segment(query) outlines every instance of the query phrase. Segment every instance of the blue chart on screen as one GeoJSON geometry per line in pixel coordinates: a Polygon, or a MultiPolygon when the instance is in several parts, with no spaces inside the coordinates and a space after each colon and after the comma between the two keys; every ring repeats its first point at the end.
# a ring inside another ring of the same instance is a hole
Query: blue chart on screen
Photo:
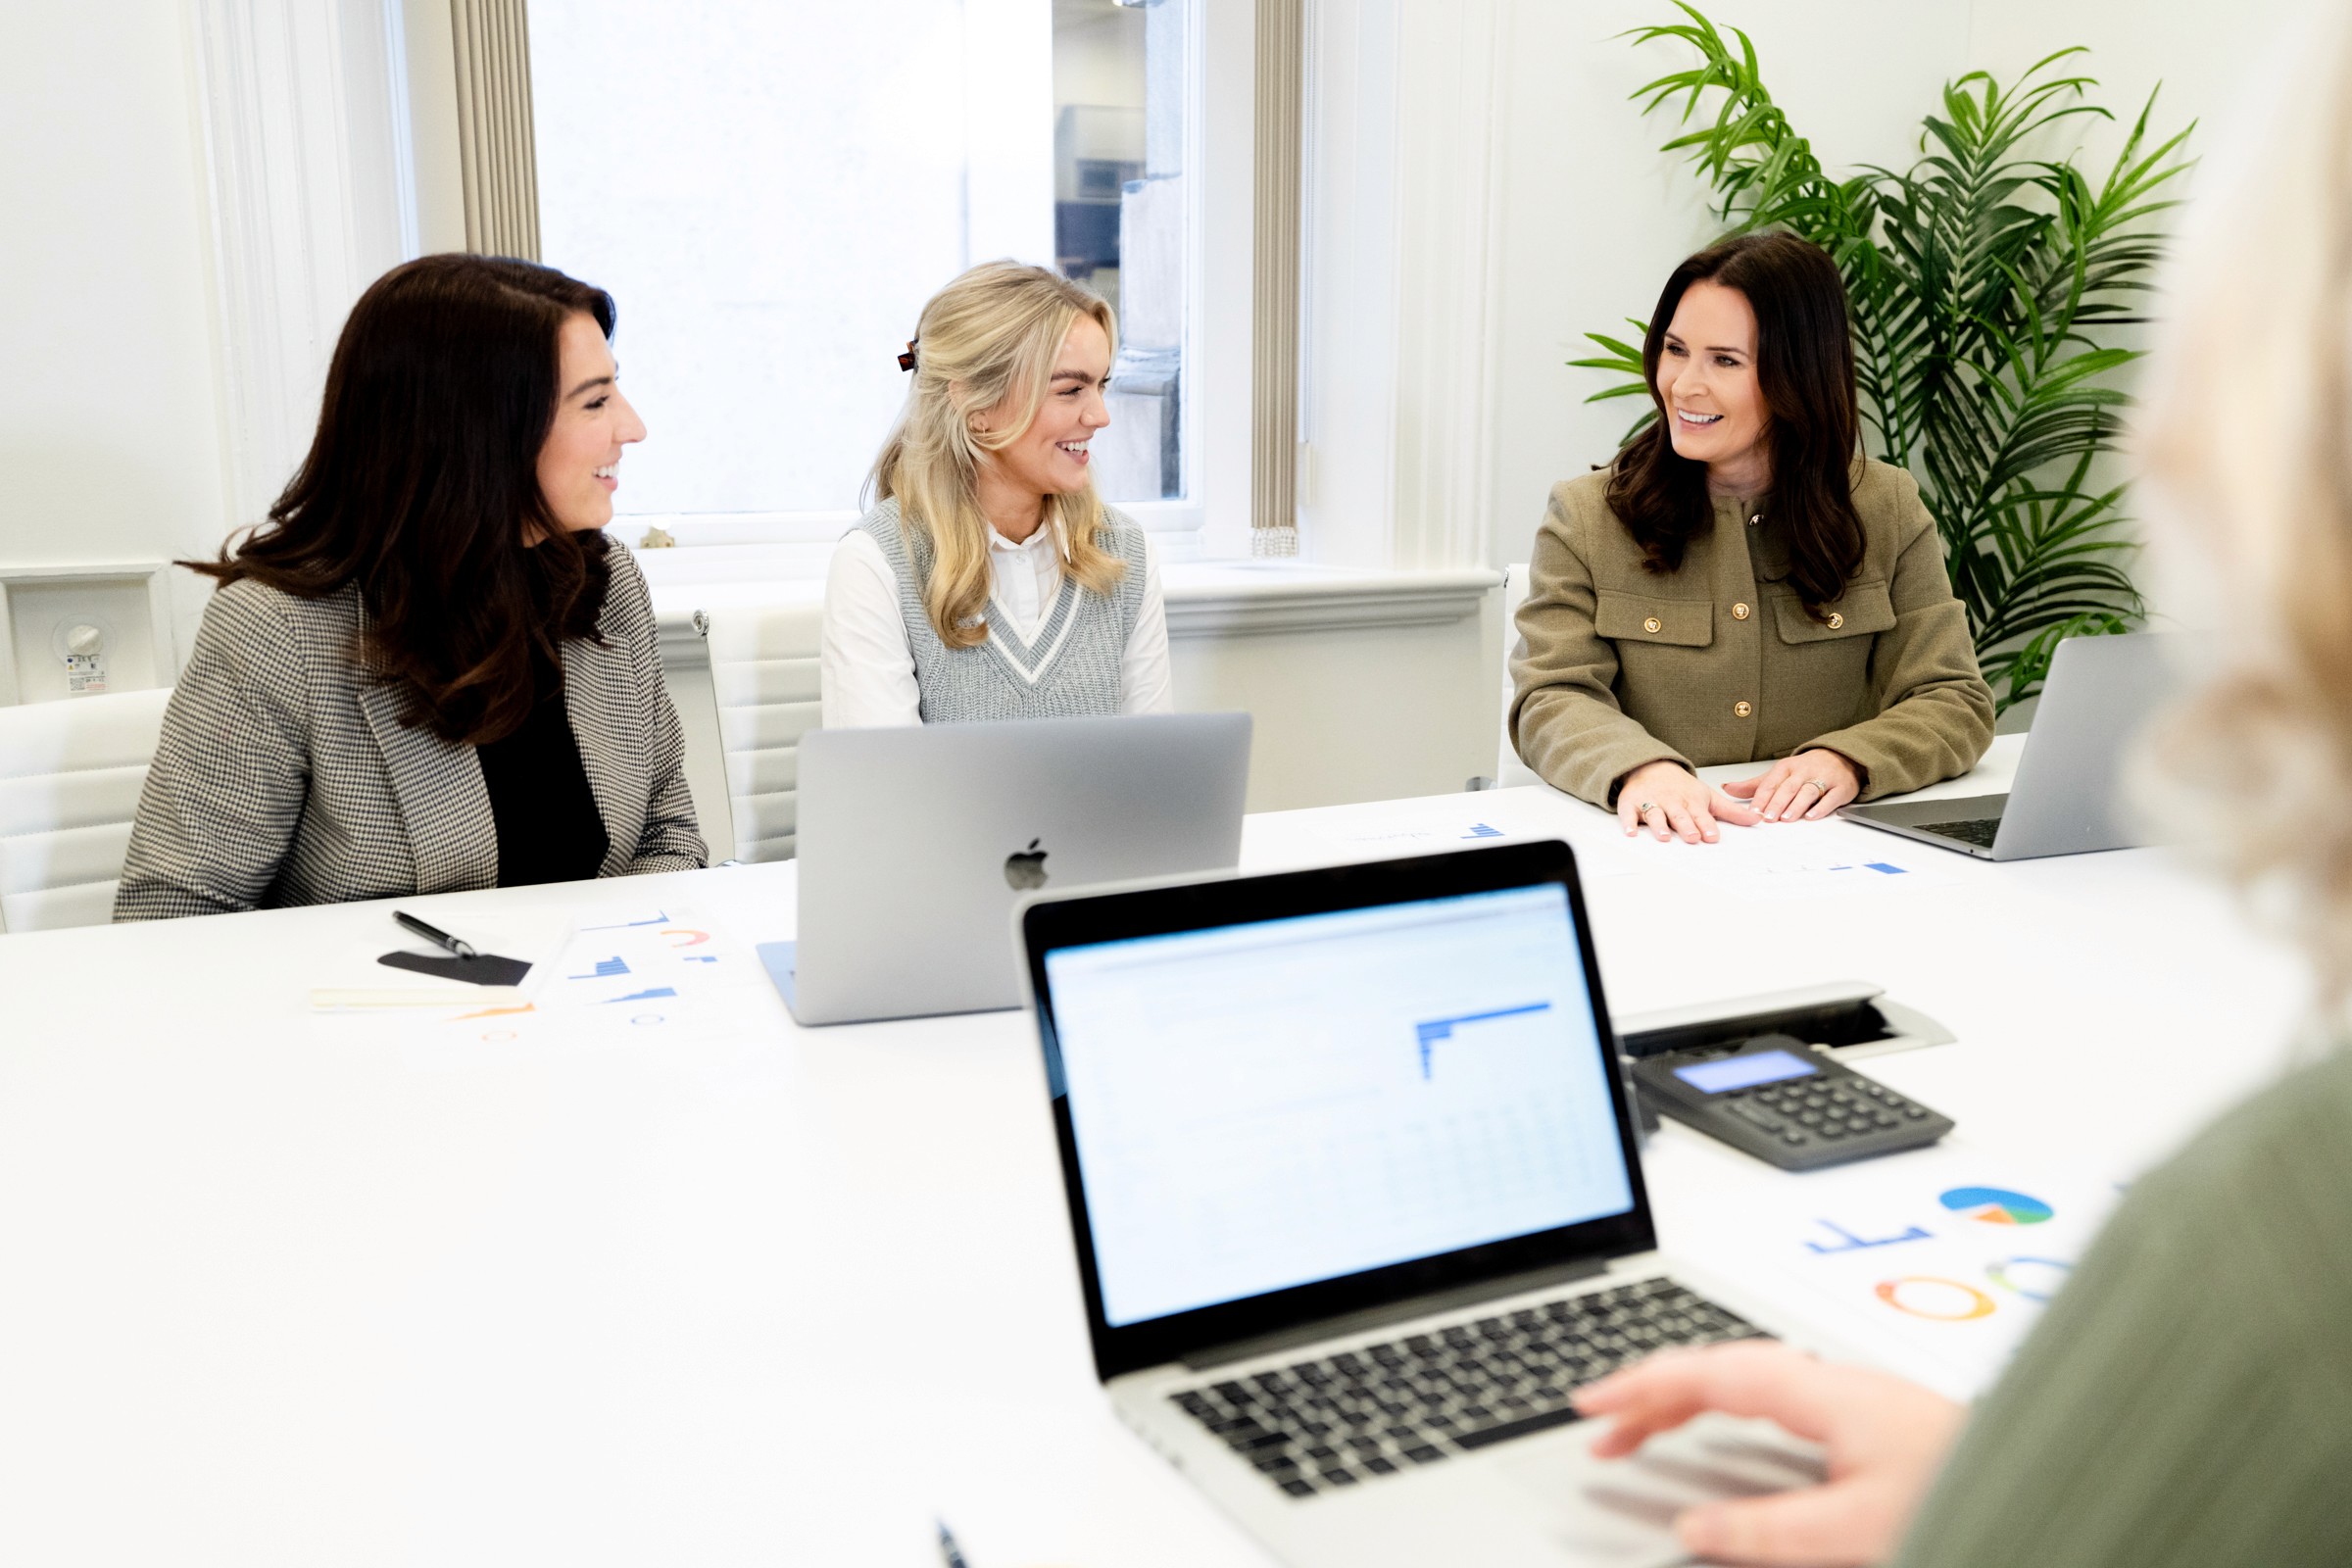
{"type": "Polygon", "coordinates": [[[1473,823],[1470,831],[1462,836],[1466,839],[1489,839],[1505,837],[1503,831],[1484,822],[1473,823]]]}
{"type": "Polygon", "coordinates": [[[1549,885],[1060,950],[1048,955],[1057,1040],[1107,1323],[1117,1326],[1627,1212],[1634,1193],[1564,888],[1549,885]]]}
{"type": "Polygon", "coordinates": [[[1422,1079],[1428,1080],[1432,1077],[1433,1048],[1437,1042],[1452,1039],[1458,1027],[1545,1011],[1550,1007],[1549,1002],[1539,1002],[1516,1006],[1494,1009],[1422,1022],[1415,1026],[1418,1039],[1419,1062],[1422,1079]]]}

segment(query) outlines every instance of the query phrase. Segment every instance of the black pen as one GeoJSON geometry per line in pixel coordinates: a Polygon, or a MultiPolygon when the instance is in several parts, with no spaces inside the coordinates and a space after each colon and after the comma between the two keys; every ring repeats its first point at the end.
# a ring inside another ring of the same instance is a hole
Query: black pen
{"type": "Polygon", "coordinates": [[[939,1549],[945,1568],[967,1568],[966,1562],[954,1536],[944,1521],[934,1518],[937,1529],[939,1549]]]}
{"type": "Polygon", "coordinates": [[[461,959],[472,959],[480,956],[479,952],[469,944],[407,912],[395,910],[392,917],[404,928],[431,942],[461,959]]]}

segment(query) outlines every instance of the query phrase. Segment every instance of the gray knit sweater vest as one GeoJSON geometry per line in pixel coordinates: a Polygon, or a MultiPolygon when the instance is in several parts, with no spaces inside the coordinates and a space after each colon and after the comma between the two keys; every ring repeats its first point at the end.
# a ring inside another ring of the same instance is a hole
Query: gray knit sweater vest
{"type": "Polygon", "coordinates": [[[927,531],[903,527],[896,498],[877,505],[856,526],[875,540],[898,580],[899,602],[918,684],[920,717],[925,723],[1114,714],[1119,710],[1121,659],[1144,607],[1146,569],[1143,529],[1107,507],[1096,540],[1127,566],[1107,598],[1083,589],[1067,575],[1033,644],[1024,640],[992,600],[985,612],[988,639],[975,647],[952,650],[932,630],[921,596],[936,555],[927,531]]]}

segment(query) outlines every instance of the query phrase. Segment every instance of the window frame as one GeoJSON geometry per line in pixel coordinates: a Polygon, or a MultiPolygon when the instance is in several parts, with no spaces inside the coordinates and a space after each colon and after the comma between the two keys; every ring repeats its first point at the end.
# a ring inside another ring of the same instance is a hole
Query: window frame
{"type": "MultiPolygon", "coordinates": [[[[1245,558],[1250,555],[1253,355],[1251,271],[1253,235],[1255,0],[1160,0],[1186,7],[1186,301],[1180,435],[1185,495],[1180,499],[1110,503],[1148,529],[1163,561],[1245,558]],[[1211,296],[1224,304],[1212,318],[1211,296]]],[[[631,546],[663,535],[677,547],[831,544],[861,514],[853,509],[808,511],[653,512],[618,514],[609,529],[631,546]]],[[[983,71],[1024,27],[999,27],[995,14],[1037,5],[1050,41],[1050,10],[1038,0],[966,0],[966,64],[983,71]]],[[[971,186],[1002,189],[1028,176],[1018,136],[988,135],[976,124],[967,140],[971,186]]],[[[1003,222],[973,222],[974,260],[997,245],[1003,222]]],[[[1046,215],[1042,265],[1052,265],[1050,208],[1046,215]]],[[[1037,140],[1051,147],[1051,114],[1041,114],[1037,140]]]]}

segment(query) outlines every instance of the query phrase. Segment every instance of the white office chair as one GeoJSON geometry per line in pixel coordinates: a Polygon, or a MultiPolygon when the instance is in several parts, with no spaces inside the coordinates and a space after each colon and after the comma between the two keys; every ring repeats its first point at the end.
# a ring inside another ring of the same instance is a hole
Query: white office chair
{"type": "Polygon", "coordinates": [[[698,820],[711,864],[735,858],[735,841],[730,795],[707,636],[708,618],[702,611],[658,612],[657,621],[664,684],[680,721],[684,741],[686,773],[698,820]]]}
{"type": "Polygon", "coordinates": [[[169,688],[68,699],[0,709],[0,933],[98,924],[109,922],[136,807],[159,738],[169,688]]]}
{"type": "Polygon", "coordinates": [[[1517,613],[1530,592],[1529,564],[1521,563],[1506,566],[1502,598],[1501,630],[1502,661],[1499,716],[1498,756],[1494,787],[1502,788],[1541,783],[1540,777],[1521,760],[1514,748],[1509,730],[1509,716],[1514,691],[1509,663],[1520,642],[1515,622],[1517,613]]]}
{"type": "Polygon", "coordinates": [[[709,612],[708,642],[734,830],[733,858],[749,862],[790,858],[795,851],[797,816],[797,746],[802,735],[821,723],[819,658],[822,606],[813,602],[725,609],[709,612]]]}

